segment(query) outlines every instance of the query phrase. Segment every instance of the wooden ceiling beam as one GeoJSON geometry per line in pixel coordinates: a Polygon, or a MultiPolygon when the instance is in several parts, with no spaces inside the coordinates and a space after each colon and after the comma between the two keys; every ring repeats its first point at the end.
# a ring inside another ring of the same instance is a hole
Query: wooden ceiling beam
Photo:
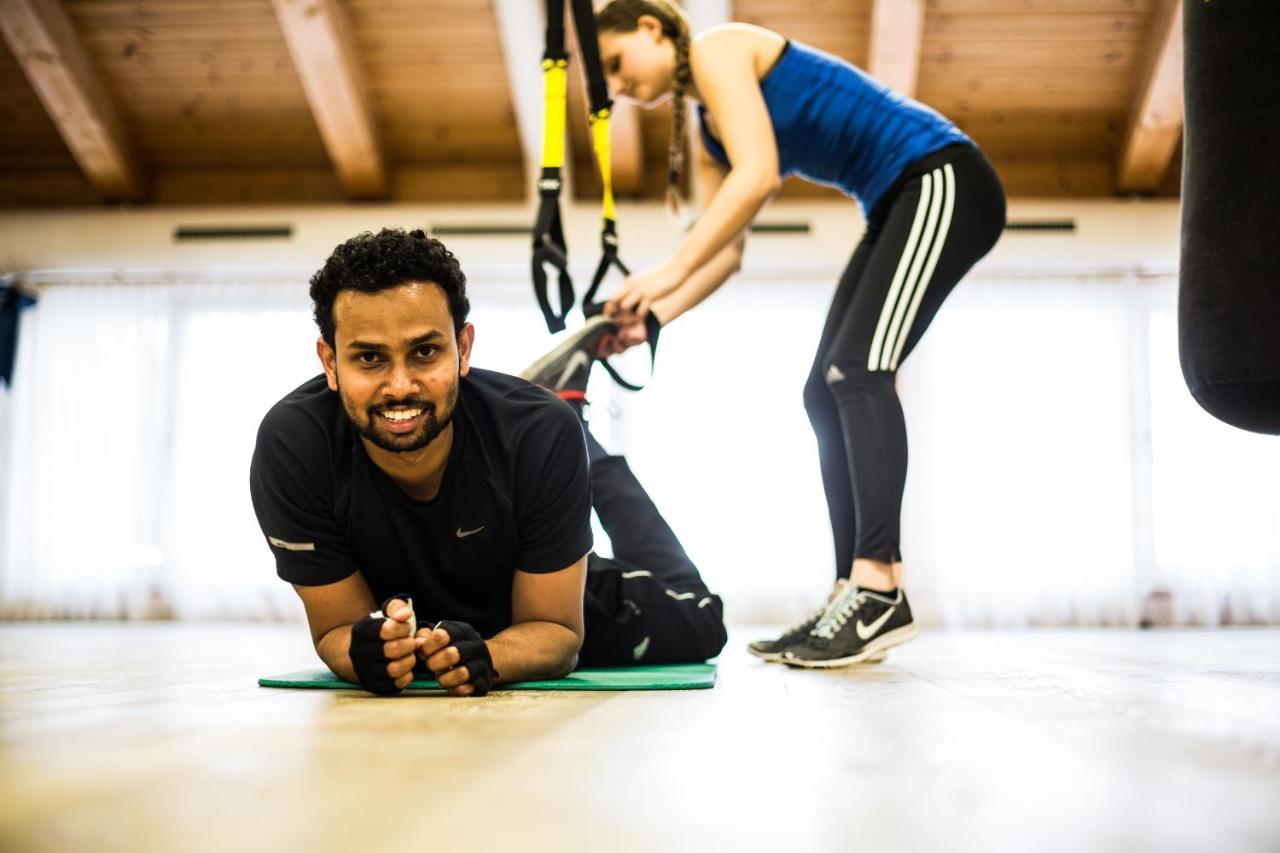
{"type": "Polygon", "coordinates": [[[1157,12],[1152,28],[1148,53],[1117,164],[1117,182],[1120,192],[1154,192],[1162,186],[1182,135],[1183,119],[1183,84],[1182,17],[1180,0],[1167,0],[1157,12]]]}
{"type": "Polygon", "coordinates": [[[319,130],[344,190],[354,198],[382,198],[388,193],[387,170],[365,78],[348,20],[337,0],[273,0],[274,8],[319,130]]]}
{"type": "Polygon", "coordinates": [[[544,111],[544,79],[540,71],[543,48],[542,42],[531,35],[546,31],[545,4],[528,0],[494,0],[494,10],[498,25],[510,95],[518,129],[526,177],[526,193],[532,201],[538,199],[537,178],[541,169],[544,111]]]}
{"type": "Polygon", "coordinates": [[[39,98],[86,177],[98,193],[111,200],[139,200],[144,196],[142,172],[130,139],[109,92],[101,82],[72,24],[57,0],[0,0],[0,30],[39,98]]]}
{"type": "Polygon", "coordinates": [[[925,13],[924,0],[874,0],[871,13],[868,54],[868,72],[895,91],[908,97],[915,97],[919,72],[925,13]]]}

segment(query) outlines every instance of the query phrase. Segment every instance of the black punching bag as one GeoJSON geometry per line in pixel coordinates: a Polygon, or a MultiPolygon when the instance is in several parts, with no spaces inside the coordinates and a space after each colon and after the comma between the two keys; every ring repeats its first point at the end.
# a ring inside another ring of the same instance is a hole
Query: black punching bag
{"type": "Polygon", "coordinates": [[[1254,432],[1280,434],[1280,0],[1183,0],[1185,114],[1179,309],[1179,347],[1183,374],[1193,396],[1206,411],[1229,424],[1254,432]]]}

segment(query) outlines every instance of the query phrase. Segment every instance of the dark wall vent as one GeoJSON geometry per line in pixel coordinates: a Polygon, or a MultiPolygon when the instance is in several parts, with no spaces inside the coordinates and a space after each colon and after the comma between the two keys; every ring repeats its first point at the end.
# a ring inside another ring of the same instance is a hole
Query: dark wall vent
{"type": "Polygon", "coordinates": [[[174,242],[218,240],[276,239],[287,239],[293,236],[293,227],[289,225],[242,226],[177,226],[173,235],[174,242]]]}
{"type": "Polygon", "coordinates": [[[1076,233],[1076,223],[1075,219],[1068,219],[1012,220],[1006,223],[1005,230],[1013,232],[1045,232],[1076,233]]]}
{"type": "Polygon", "coordinates": [[[515,236],[527,237],[532,235],[532,227],[525,225],[472,225],[461,224],[457,225],[432,225],[428,230],[429,235],[437,237],[446,236],[515,236]]]}
{"type": "MultiPolygon", "coordinates": [[[[457,237],[480,236],[517,236],[526,237],[531,235],[532,231],[531,227],[524,225],[509,225],[497,224],[487,225],[454,224],[446,225],[431,225],[428,231],[432,236],[443,237],[450,236],[457,237]]],[[[807,234],[812,231],[809,222],[771,222],[753,224],[750,229],[753,233],[774,234],[807,234]]]]}
{"type": "Polygon", "coordinates": [[[807,222],[773,222],[765,223],[753,223],[750,228],[751,233],[774,234],[807,234],[811,232],[811,225],[807,222]]]}

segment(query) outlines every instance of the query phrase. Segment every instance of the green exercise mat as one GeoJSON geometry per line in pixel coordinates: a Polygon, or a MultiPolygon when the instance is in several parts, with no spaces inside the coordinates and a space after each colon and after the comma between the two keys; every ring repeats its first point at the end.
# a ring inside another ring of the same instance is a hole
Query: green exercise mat
{"type": "MultiPolygon", "coordinates": [[[[625,667],[621,668],[586,668],[577,670],[566,678],[550,680],[519,682],[497,686],[495,690],[621,691],[630,690],[678,690],[711,688],[715,683],[716,665],[709,663],[625,667]]],[[[258,683],[262,687],[362,690],[359,685],[343,681],[326,669],[313,669],[260,678],[258,683]]],[[[417,692],[445,693],[434,680],[418,677],[406,690],[417,692]]]]}

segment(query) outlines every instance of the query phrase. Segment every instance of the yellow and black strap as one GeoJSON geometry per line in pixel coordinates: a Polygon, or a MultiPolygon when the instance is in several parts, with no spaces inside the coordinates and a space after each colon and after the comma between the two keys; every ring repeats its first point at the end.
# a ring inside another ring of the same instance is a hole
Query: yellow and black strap
{"type": "MultiPolygon", "coordinates": [[[[564,46],[564,0],[547,0],[546,45],[543,60],[545,113],[542,168],[539,183],[540,204],[533,237],[533,275],[535,294],[550,331],[561,331],[575,298],[569,271],[559,207],[565,151],[564,147],[567,107],[567,74],[568,56],[564,46]],[[558,311],[549,301],[547,263],[559,273],[559,297],[558,311]]],[[[619,260],[615,204],[611,176],[610,121],[612,102],[609,97],[600,56],[591,0],[570,0],[587,82],[590,106],[589,117],[593,140],[593,148],[603,184],[601,247],[602,255],[591,284],[583,299],[584,311],[593,304],[600,285],[611,268],[615,267],[625,276],[630,270],[619,260]]]]}
{"type": "Polygon", "coordinates": [[[567,248],[563,234],[559,205],[565,154],[565,134],[567,107],[567,76],[568,56],[564,47],[564,33],[563,0],[548,0],[546,42],[542,63],[544,79],[544,131],[542,165],[538,184],[540,203],[533,233],[532,273],[536,298],[550,331],[554,333],[565,329],[565,320],[574,303],[574,291],[568,268],[567,248]],[[558,273],[559,293],[558,310],[551,306],[548,295],[548,264],[558,273]]]}

